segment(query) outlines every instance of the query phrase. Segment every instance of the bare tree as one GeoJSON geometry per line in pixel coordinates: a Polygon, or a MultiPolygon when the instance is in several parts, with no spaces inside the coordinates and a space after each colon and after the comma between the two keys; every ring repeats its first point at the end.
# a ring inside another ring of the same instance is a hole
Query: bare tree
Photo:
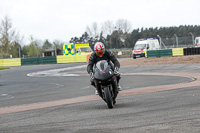
{"type": "Polygon", "coordinates": [[[112,39],[115,37],[111,34],[113,34],[115,27],[113,23],[114,22],[107,20],[109,21],[105,21],[102,25],[102,32],[104,37],[107,38],[106,45],[108,45],[111,49],[112,47],[112,39]]]}
{"type": "Polygon", "coordinates": [[[120,44],[119,45],[123,44],[121,45],[125,47],[126,47],[126,42],[124,41],[128,38],[128,34],[131,30],[131,23],[128,21],[124,19],[121,19],[117,20],[116,24],[116,28],[118,32],[118,39],[120,44]]]}
{"type": "Polygon", "coordinates": [[[103,26],[102,24],[102,29],[103,33],[105,36],[110,35],[113,33],[114,29],[114,27],[113,22],[108,20],[109,21],[104,22],[103,26]]]}
{"type": "Polygon", "coordinates": [[[91,37],[96,40],[99,39],[99,30],[98,25],[95,21],[90,28],[89,26],[86,27],[86,31],[89,35],[91,37]]]}
{"type": "Polygon", "coordinates": [[[118,21],[117,19],[116,25],[116,29],[118,29],[122,31],[123,33],[127,33],[131,31],[131,23],[127,20],[123,19],[119,19],[118,21]]]}
{"type": "Polygon", "coordinates": [[[17,32],[14,30],[12,30],[12,24],[10,19],[6,16],[5,17],[2,21],[1,19],[0,32],[0,42],[2,46],[2,48],[1,52],[2,56],[4,55],[5,57],[9,57],[10,52],[9,54],[9,52],[11,48],[11,46],[15,44],[15,42],[18,42],[19,40],[19,33],[15,33],[17,32]]]}
{"type": "MultiPolygon", "coordinates": [[[[101,35],[102,37],[102,33],[104,38],[107,38],[106,42],[105,40],[107,46],[111,47],[109,48],[117,47],[115,48],[121,47],[122,44],[124,48],[126,45],[126,41],[128,34],[131,30],[131,25],[129,21],[122,19],[118,19],[115,25],[114,25],[112,21],[109,21],[109,20],[103,23],[101,29],[102,30],[101,35]]],[[[92,42],[98,41],[100,38],[98,26],[96,22],[94,22],[91,27],[87,26],[86,31],[89,34],[93,41],[92,42]]]]}
{"type": "Polygon", "coordinates": [[[64,42],[60,40],[55,40],[53,41],[54,45],[54,46],[57,50],[57,48],[61,50],[63,50],[63,48],[64,42]]]}

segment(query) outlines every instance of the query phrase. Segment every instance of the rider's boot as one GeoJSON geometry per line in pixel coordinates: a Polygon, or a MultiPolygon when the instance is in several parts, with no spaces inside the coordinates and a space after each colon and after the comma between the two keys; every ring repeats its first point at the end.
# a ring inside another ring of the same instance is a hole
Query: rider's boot
{"type": "Polygon", "coordinates": [[[117,85],[118,91],[122,91],[122,88],[119,84],[117,85]]]}
{"type": "Polygon", "coordinates": [[[96,89],[95,91],[95,95],[99,95],[98,91],[96,89]]]}

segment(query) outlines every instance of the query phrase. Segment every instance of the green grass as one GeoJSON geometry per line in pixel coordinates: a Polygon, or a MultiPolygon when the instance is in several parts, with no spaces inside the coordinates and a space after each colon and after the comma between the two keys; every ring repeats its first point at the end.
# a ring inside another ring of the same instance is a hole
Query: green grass
{"type": "Polygon", "coordinates": [[[9,69],[9,67],[0,67],[0,70],[7,69],[9,69]]]}

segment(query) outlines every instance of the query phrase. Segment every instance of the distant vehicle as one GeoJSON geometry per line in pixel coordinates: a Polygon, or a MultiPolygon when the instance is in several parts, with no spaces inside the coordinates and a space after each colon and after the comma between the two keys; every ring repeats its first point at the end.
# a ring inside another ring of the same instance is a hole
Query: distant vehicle
{"type": "Polygon", "coordinates": [[[77,47],[77,53],[82,55],[85,54],[91,54],[92,53],[92,49],[88,46],[89,47],[77,47]]]}
{"type": "Polygon", "coordinates": [[[92,53],[92,49],[90,48],[89,43],[85,43],[77,44],[69,43],[71,44],[64,44],[63,47],[63,55],[84,55],[91,54],[92,53]]]}
{"type": "Polygon", "coordinates": [[[196,37],[195,40],[195,47],[200,47],[200,37],[196,37]]]}
{"type": "Polygon", "coordinates": [[[148,50],[156,50],[160,49],[160,47],[158,39],[154,38],[144,38],[142,39],[138,39],[138,40],[135,44],[133,51],[132,50],[133,55],[133,59],[135,59],[141,57],[145,57],[145,52],[148,50]]]}

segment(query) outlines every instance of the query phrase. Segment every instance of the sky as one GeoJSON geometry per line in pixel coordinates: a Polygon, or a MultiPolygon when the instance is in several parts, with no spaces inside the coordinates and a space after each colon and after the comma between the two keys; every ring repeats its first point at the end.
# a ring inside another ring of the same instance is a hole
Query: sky
{"type": "Polygon", "coordinates": [[[120,19],[124,19],[130,22],[132,29],[142,28],[159,27],[164,27],[186,25],[200,25],[200,0],[0,0],[0,18],[1,20],[8,16],[11,20],[13,28],[17,31],[27,40],[32,36],[37,39],[43,40],[47,39],[52,42],[55,40],[59,40],[65,42],[69,42],[72,37],[80,37],[86,31],[86,27],[91,25],[96,22],[100,28],[102,24],[107,21],[111,21],[114,23],[120,19]]]}

